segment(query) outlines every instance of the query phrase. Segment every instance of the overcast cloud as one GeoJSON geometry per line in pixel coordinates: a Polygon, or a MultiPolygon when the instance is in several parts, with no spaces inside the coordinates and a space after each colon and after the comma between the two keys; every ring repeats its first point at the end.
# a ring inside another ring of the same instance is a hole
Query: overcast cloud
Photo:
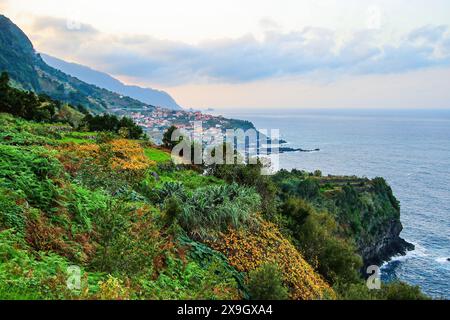
{"type": "MultiPolygon", "coordinates": [[[[377,42],[377,30],[366,29],[355,32],[343,42],[331,29],[308,27],[298,31],[284,32],[275,29],[265,31],[262,39],[257,39],[251,34],[234,39],[226,39],[200,42],[196,45],[173,41],[167,41],[144,35],[112,35],[101,33],[92,26],[55,18],[44,17],[35,19],[33,26],[37,46],[58,57],[69,57],[75,61],[93,66],[103,71],[116,75],[169,85],[210,82],[227,83],[242,83],[273,78],[308,75],[315,72],[351,75],[360,75],[400,73],[431,67],[450,65],[450,31],[447,25],[427,25],[404,34],[396,43],[389,44],[377,42]]],[[[274,21],[266,20],[261,23],[270,26],[276,26],[274,21]]]]}

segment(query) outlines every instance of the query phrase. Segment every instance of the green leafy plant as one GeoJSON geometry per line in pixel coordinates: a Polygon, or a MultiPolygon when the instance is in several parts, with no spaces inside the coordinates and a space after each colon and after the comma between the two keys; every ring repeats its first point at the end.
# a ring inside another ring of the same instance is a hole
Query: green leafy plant
{"type": "Polygon", "coordinates": [[[216,232],[225,231],[231,226],[238,228],[246,223],[250,223],[260,207],[260,196],[251,188],[241,187],[235,184],[227,185],[210,186],[198,189],[193,192],[182,197],[183,209],[178,219],[181,226],[193,236],[202,238],[209,237],[214,237],[216,232]]]}
{"type": "Polygon", "coordinates": [[[21,234],[24,234],[26,225],[26,218],[24,214],[24,209],[17,204],[20,199],[16,194],[6,189],[0,188],[0,230],[2,226],[5,228],[12,228],[21,234]]]}
{"type": "Polygon", "coordinates": [[[160,242],[162,239],[151,220],[144,211],[136,209],[119,200],[108,200],[106,207],[97,211],[93,219],[97,236],[97,250],[96,255],[90,264],[97,270],[109,273],[120,272],[131,275],[144,272],[153,268],[153,259],[159,252],[160,242]]]}
{"type": "Polygon", "coordinates": [[[252,300],[287,300],[289,296],[287,288],[283,286],[282,275],[277,265],[273,264],[265,264],[260,267],[254,270],[249,273],[248,288],[249,295],[252,300]]]}

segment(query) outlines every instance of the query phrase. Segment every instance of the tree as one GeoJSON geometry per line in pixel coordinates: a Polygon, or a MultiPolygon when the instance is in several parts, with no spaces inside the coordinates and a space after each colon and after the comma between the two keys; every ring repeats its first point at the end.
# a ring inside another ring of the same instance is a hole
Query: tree
{"type": "Polygon", "coordinates": [[[122,117],[124,118],[121,118],[118,124],[118,130],[124,128],[128,130],[128,138],[133,139],[139,139],[143,135],[143,131],[141,127],[135,124],[133,120],[132,119],[127,117],[122,117]]]}
{"type": "Polygon", "coordinates": [[[164,147],[171,149],[177,145],[181,139],[178,141],[172,141],[172,137],[174,132],[178,129],[177,127],[172,125],[171,127],[170,127],[164,132],[162,141],[164,147]]]}
{"type": "Polygon", "coordinates": [[[339,236],[339,227],[334,218],[327,212],[316,212],[313,208],[306,204],[298,202],[294,212],[300,217],[307,216],[303,224],[297,224],[294,217],[288,216],[288,227],[291,231],[293,235],[295,244],[303,254],[306,260],[315,267],[318,272],[323,275],[329,283],[334,284],[340,281],[348,283],[354,283],[360,280],[359,270],[362,266],[362,258],[357,254],[354,244],[344,239],[339,236]]]}
{"type": "Polygon", "coordinates": [[[287,300],[289,296],[287,288],[283,286],[282,275],[280,271],[278,266],[274,264],[265,264],[258,268],[259,269],[254,270],[249,273],[248,290],[251,300],[287,300]]]}
{"type": "Polygon", "coordinates": [[[0,75],[0,111],[3,112],[11,112],[10,99],[10,94],[9,96],[10,91],[9,82],[9,77],[8,73],[4,72],[0,75]]]}
{"type": "Polygon", "coordinates": [[[60,108],[61,104],[44,95],[40,95],[38,96],[32,92],[22,91],[14,88],[9,85],[9,75],[4,71],[0,76],[0,112],[4,112],[30,120],[33,120],[43,122],[50,122],[54,120],[56,110],[60,108]]]}
{"type": "Polygon", "coordinates": [[[0,92],[4,92],[9,86],[9,76],[7,72],[2,72],[0,76],[0,92]]]}
{"type": "Polygon", "coordinates": [[[131,118],[125,117],[120,119],[115,115],[110,114],[98,115],[94,116],[88,113],[83,120],[83,126],[85,126],[91,131],[120,133],[121,135],[125,135],[124,138],[135,139],[139,139],[143,136],[143,131],[141,127],[134,123],[134,122],[131,118]]]}
{"type": "Polygon", "coordinates": [[[307,203],[301,199],[295,198],[288,198],[283,204],[281,208],[283,215],[289,219],[289,224],[292,228],[295,226],[301,226],[305,223],[307,218],[312,214],[314,209],[307,203]]]}
{"type": "Polygon", "coordinates": [[[315,177],[322,177],[322,173],[321,170],[315,170],[313,174],[315,177]]]}

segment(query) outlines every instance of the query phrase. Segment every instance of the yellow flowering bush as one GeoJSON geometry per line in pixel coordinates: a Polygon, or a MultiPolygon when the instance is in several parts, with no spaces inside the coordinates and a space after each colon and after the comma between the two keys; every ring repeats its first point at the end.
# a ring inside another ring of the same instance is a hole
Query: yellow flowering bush
{"type": "Polygon", "coordinates": [[[130,300],[129,288],[123,285],[123,281],[112,276],[109,274],[107,280],[99,282],[99,287],[100,289],[98,295],[98,299],[103,300],[130,300]]]}
{"type": "Polygon", "coordinates": [[[275,225],[265,221],[261,221],[259,225],[252,230],[242,230],[230,229],[227,234],[223,234],[220,240],[207,242],[210,246],[226,255],[232,265],[239,271],[248,272],[256,269],[265,263],[275,263],[280,267],[282,274],[283,281],[290,291],[290,298],[298,300],[319,299],[330,299],[335,298],[335,293],[330,287],[314,270],[304,259],[295,247],[283,236],[275,225]]]}
{"type": "Polygon", "coordinates": [[[139,143],[130,140],[122,139],[118,139],[110,142],[111,148],[114,155],[112,162],[112,168],[122,170],[144,170],[156,163],[148,159],[145,154],[143,149],[139,143]]]}
{"type": "Polygon", "coordinates": [[[157,163],[148,159],[139,143],[125,139],[117,139],[109,142],[110,143],[98,144],[93,143],[83,144],[68,144],[59,149],[60,152],[59,157],[60,161],[64,164],[67,171],[71,172],[75,172],[80,169],[81,164],[87,161],[92,161],[97,164],[103,163],[109,163],[111,169],[122,171],[142,171],[157,163]]]}

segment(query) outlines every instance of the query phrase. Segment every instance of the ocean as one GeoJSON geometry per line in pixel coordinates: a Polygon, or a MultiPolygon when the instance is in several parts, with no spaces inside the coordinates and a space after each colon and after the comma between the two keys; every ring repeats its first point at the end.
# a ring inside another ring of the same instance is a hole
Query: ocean
{"type": "Polygon", "coordinates": [[[401,257],[396,257],[382,266],[382,280],[387,281],[398,279],[413,285],[418,285],[426,293],[436,298],[450,299],[450,257],[450,110],[257,110],[216,110],[214,114],[221,114],[228,117],[252,121],[258,129],[279,129],[281,137],[288,141],[288,146],[306,149],[320,148],[319,152],[304,153],[300,152],[280,154],[280,167],[287,169],[297,168],[312,171],[319,169],[325,174],[365,176],[371,178],[379,176],[384,177],[392,187],[395,195],[401,201],[401,220],[404,227],[401,237],[416,245],[416,249],[401,257]]]}

